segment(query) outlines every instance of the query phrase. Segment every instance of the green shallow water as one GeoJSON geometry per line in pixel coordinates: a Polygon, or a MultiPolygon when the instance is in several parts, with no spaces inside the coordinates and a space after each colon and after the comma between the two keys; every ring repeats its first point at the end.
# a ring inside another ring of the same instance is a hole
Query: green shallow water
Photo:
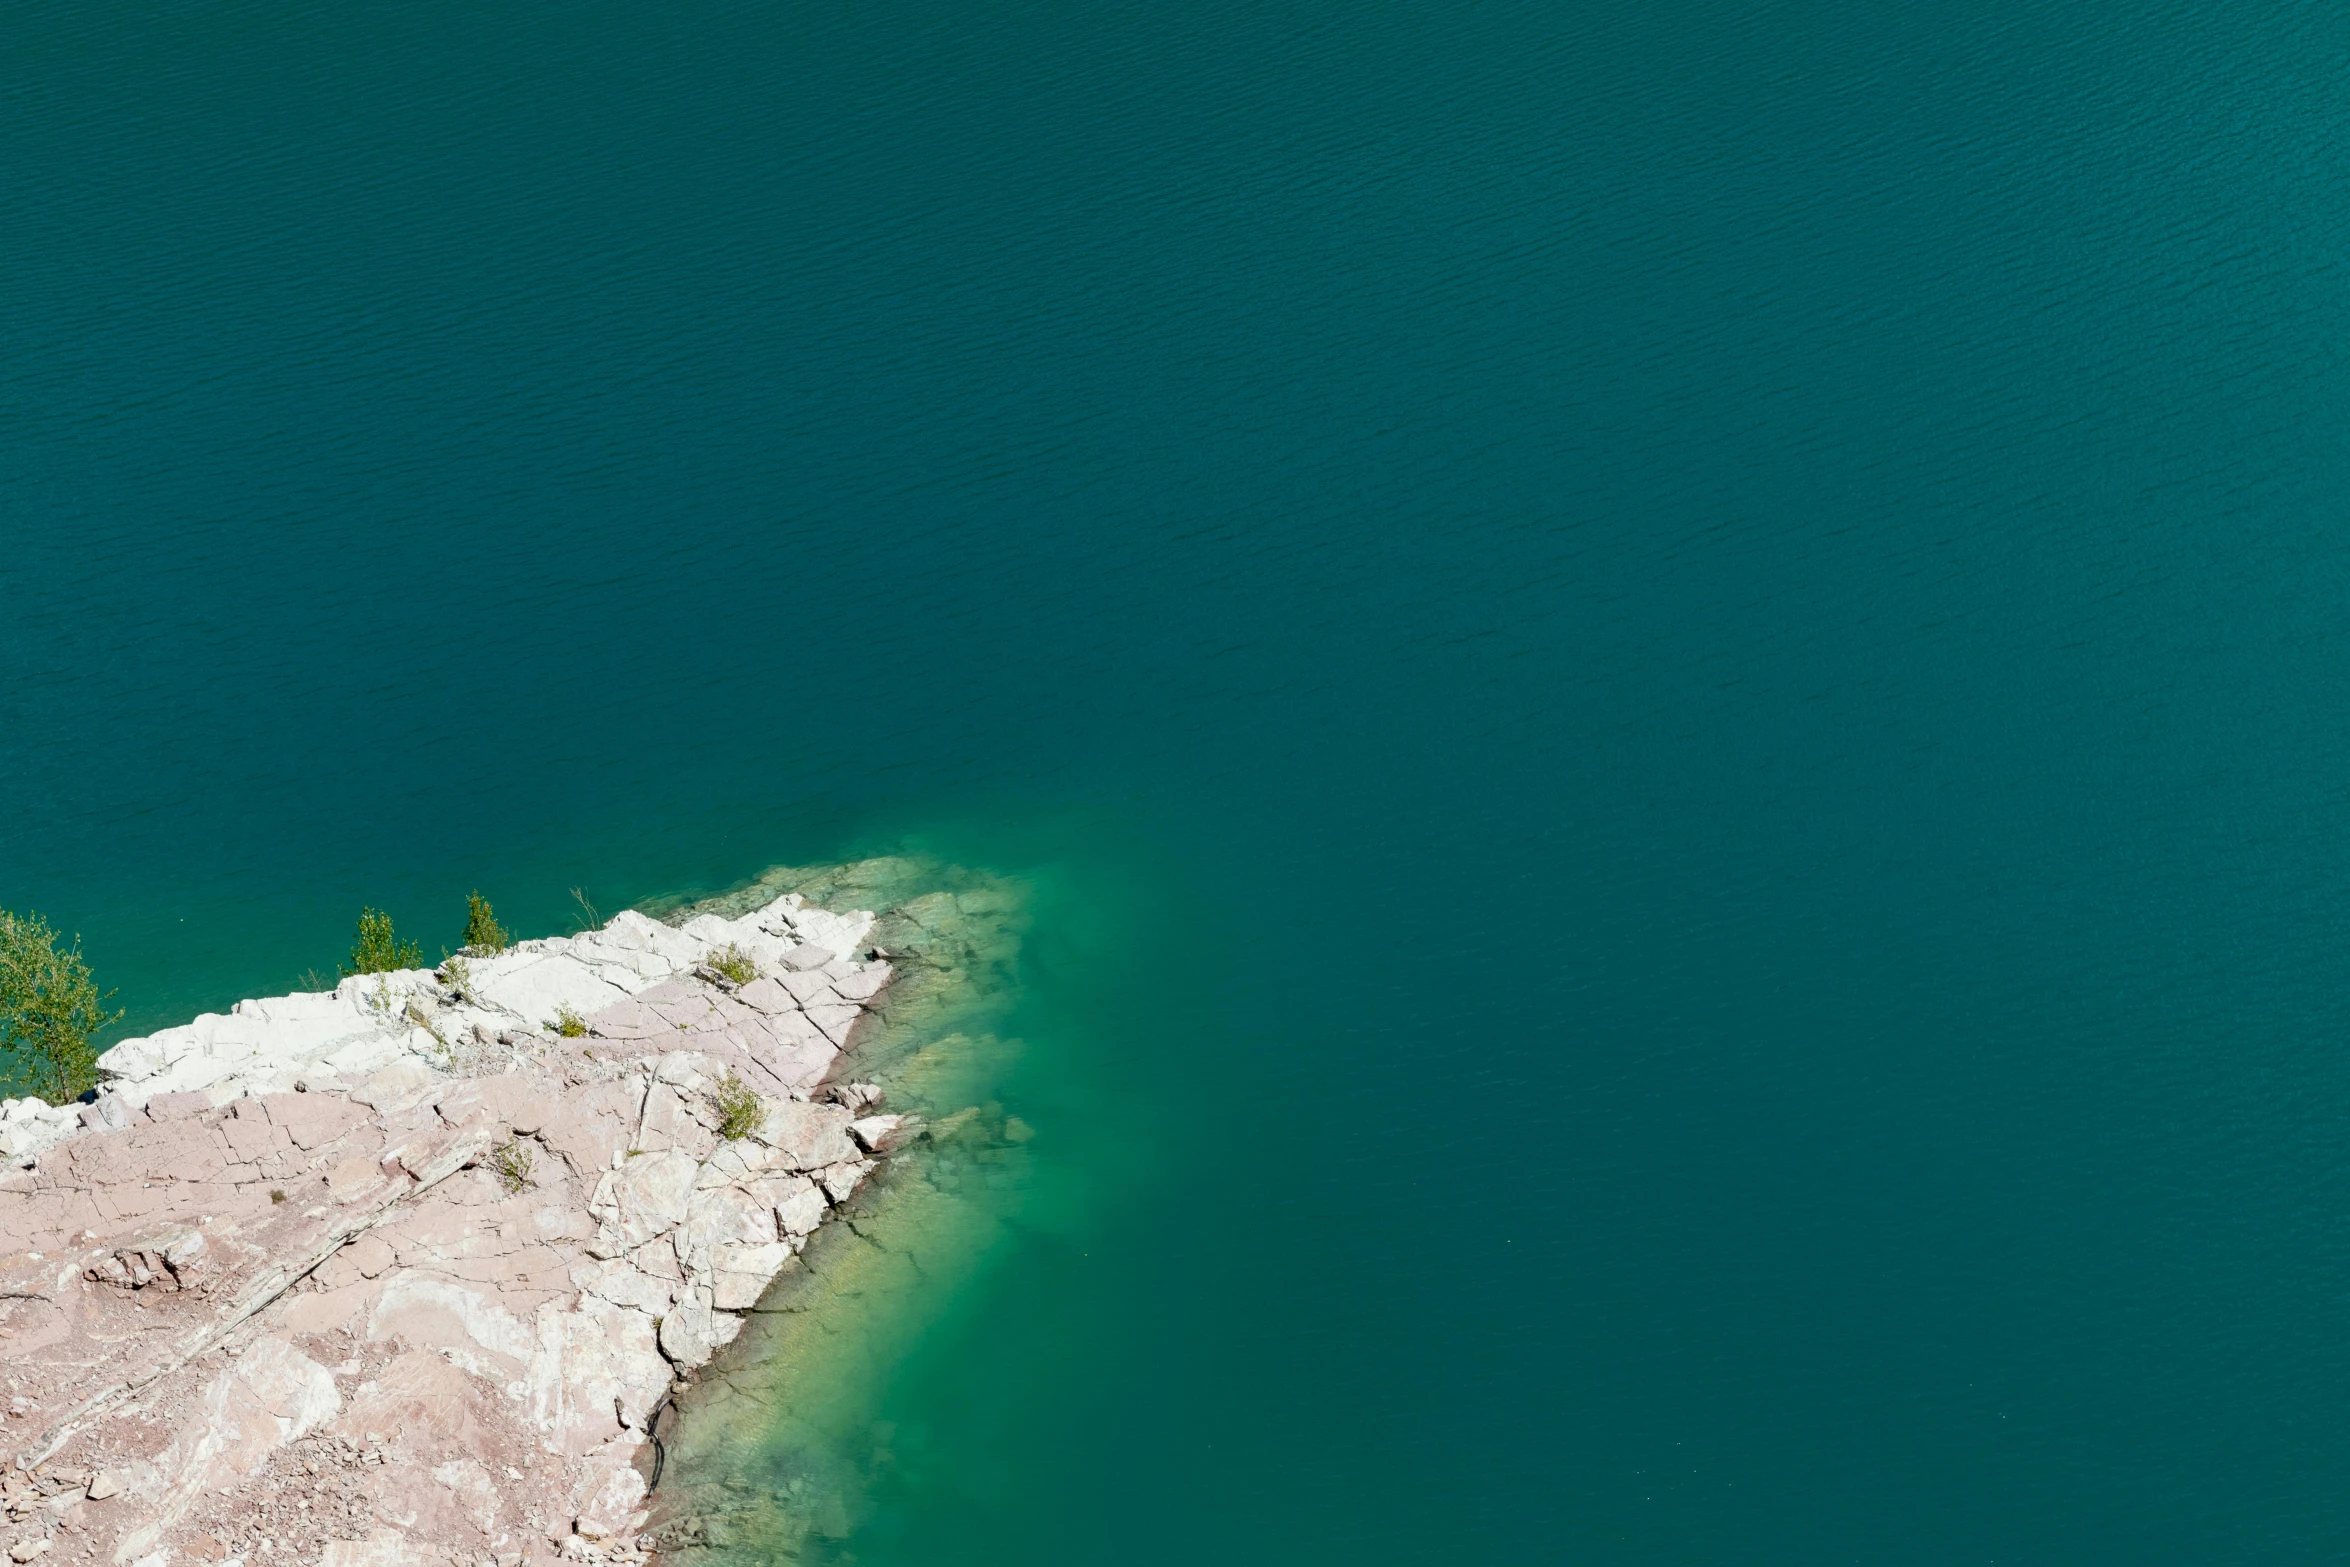
{"type": "MultiPolygon", "coordinates": [[[[650,900],[668,918],[740,913],[795,891],[826,907],[884,910],[872,939],[892,954],[898,976],[859,1035],[848,1075],[883,1086],[891,1110],[919,1113],[925,1124],[764,1297],[741,1336],[674,1398],[663,1419],[653,1538],[673,1555],[724,1562],[852,1562],[906,1547],[895,1536],[905,1515],[1000,1508],[1005,1479],[969,1462],[968,1364],[996,1359],[987,1320],[1007,1307],[1047,1323],[1068,1304],[1034,1301],[1034,1276],[1045,1257],[1086,1259],[1137,1192],[1168,1181],[1180,1156],[1152,1100],[1101,1048],[1139,937],[1129,887],[1067,863],[1011,873],[956,864],[921,850],[821,867],[777,867],[716,898],[650,900]]],[[[982,1429],[1033,1416],[1013,1403],[977,1416],[982,1429]]]]}
{"type": "MultiPolygon", "coordinates": [[[[901,1440],[918,1449],[925,1434],[899,1423],[909,1392],[899,1370],[951,1312],[1028,1233],[1073,1222],[1068,1172],[1032,1154],[1038,1128],[1005,1106],[1018,1091],[1025,1044],[1002,1031],[1023,1009],[1022,939],[1031,925],[1034,885],[931,861],[896,857],[819,870],[774,869],[740,892],[678,912],[738,914],[794,890],[826,906],[887,909],[873,940],[895,956],[899,977],[861,1035],[850,1075],[885,1088],[890,1109],[923,1115],[928,1130],[895,1157],[765,1296],[742,1335],[677,1398],[661,1429],[664,1450],[654,1536],[665,1548],[731,1560],[830,1560],[875,1514],[875,1491],[894,1480],[901,1440]]],[[[1059,1060],[1040,1064],[1057,1075],[1085,1070],[1064,1040],[1059,1060]]],[[[1068,1094],[1036,1096],[1067,1106],[1068,1094]]]]}

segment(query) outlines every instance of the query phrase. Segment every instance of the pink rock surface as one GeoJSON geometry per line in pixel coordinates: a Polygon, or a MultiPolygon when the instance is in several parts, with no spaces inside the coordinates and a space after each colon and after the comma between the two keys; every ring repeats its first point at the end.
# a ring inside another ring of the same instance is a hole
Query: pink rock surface
{"type": "Polygon", "coordinates": [[[896,1117],[851,1118],[866,1101],[811,1103],[887,970],[864,968],[846,982],[782,968],[732,994],[693,978],[667,978],[594,1014],[581,1039],[488,1027],[425,991],[398,1026],[496,1044],[489,1060],[400,1056],[351,1083],[313,1073],[310,1092],[259,1092],[215,1106],[212,1092],[157,1092],[136,1112],[104,1101],[29,1168],[0,1172],[0,1379],[6,1382],[8,1548],[47,1546],[44,1560],[166,1567],[217,1560],[353,1567],[511,1567],[556,1555],[633,1561],[651,1461],[646,1429],[673,1382],[705,1361],[903,1129],[896,1117]],[[722,1142],[711,1094],[732,1076],[765,1098],[764,1124],[750,1138],[722,1142]]]}

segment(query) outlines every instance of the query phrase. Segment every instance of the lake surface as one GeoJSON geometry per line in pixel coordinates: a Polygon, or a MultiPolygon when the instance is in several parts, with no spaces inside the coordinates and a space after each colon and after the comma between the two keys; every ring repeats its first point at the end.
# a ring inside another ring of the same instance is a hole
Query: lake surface
{"type": "Polygon", "coordinates": [[[2349,18],[2311,2],[2051,6],[1592,0],[1429,5],[507,0],[27,0],[0,26],[0,901],[72,928],[140,1031],[331,966],[367,903],[437,950],[477,887],[525,934],[567,928],[575,885],[602,908],[719,892],[775,866],[907,850],[1021,882],[1037,900],[999,1027],[1023,1050],[1002,1103],[1036,1129],[1023,1199],[873,1361],[863,1393],[896,1458],[835,1553],[880,1564],[2289,1562],[2350,1555],[2350,919],[2349,18]]]}

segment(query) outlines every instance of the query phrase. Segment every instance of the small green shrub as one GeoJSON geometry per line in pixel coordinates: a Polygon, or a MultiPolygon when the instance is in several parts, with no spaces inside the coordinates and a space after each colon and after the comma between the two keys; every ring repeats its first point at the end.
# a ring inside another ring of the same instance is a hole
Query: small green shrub
{"type": "Polygon", "coordinates": [[[718,1135],[729,1140],[744,1138],[758,1130],[765,1120],[765,1107],[759,1096],[732,1072],[710,1092],[710,1102],[719,1117],[718,1135]]]}
{"type": "Polygon", "coordinates": [[[737,945],[731,945],[712,951],[705,959],[706,964],[715,972],[737,985],[748,984],[759,976],[754,960],[737,945]]]}
{"type": "Polygon", "coordinates": [[[581,1014],[567,1004],[559,1004],[551,1026],[559,1036],[573,1038],[584,1036],[588,1031],[587,1022],[581,1014]]]}
{"type": "Polygon", "coordinates": [[[512,1138],[492,1151],[490,1163],[492,1170],[511,1196],[534,1184],[533,1175],[535,1157],[528,1145],[518,1138],[512,1138]]]}
{"type": "Polygon", "coordinates": [[[99,992],[81,955],[78,935],[70,948],[60,950],[57,933],[37,914],[21,916],[0,910],[0,1045],[18,1060],[18,1070],[41,1097],[53,1104],[69,1103],[96,1084],[94,1036],[123,1014],[104,1009],[113,992],[99,992]]]}
{"type": "Polygon", "coordinates": [[[338,967],[343,976],[385,973],[420,966],[421,952],[417,943],[398,941],[389,914],[370,908],[359,917],[355,942],[349,960],[338,967]]]}
{"type": "Polygon", "coordinates": [[[281,1189],[272,1189],[269,1194],[272,1205],[285,1203],[287,1194],[281,1189]]]}
{"type": "Polygon", "coordinates": [[[451,955],[444,960],[439,975],[463,1003],[479,1007],[480,1001],[474,989],[468,961],[463,955],[451,955]]]}
{"type": "Polygon", "coordinates": [[[476,891],[468,894],[468,915],[464,932],[464,947],[484,955],[494,955],[505,950],[510,943],[509,933],[496,921],[491,904],[476,891]]]}

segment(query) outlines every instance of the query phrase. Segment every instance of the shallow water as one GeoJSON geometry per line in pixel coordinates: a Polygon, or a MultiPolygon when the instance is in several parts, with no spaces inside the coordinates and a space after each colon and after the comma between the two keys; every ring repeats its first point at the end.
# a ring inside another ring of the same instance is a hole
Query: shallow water
{"type": "MultiPolygon", "coordinates": [[[[141,1029],[331,964],[363,903],[449,945],[475,886],[523,933],[565,929],[575,885],[604,909],[720,893],[767,869],[899,853],[1015,879],[1036,899],[997,1038],[1022,1042],[999,1099],[1034,1129],[1020,1203],[835,1406],[865,1445],[833,1552],[884,1562],[2330,1561],[2345,1552],[2344,1143],[2345,625],[2341,15],[2316,4],[1997,8],[1948,4],[878,5],[32,0],[0,21],[0,899],[76,930],[141,1029]]],[[[734,1478],[773,1495],[764,1437],[734,1478]]]]}
{"type": "MultiPolygon", "coordinates": [[[[853,1076],[885,1089],[889,1109],[924,1117],[924,1135],[898,1152],[760,1301],[739,1338],[675,1397],[657,1427],[655,1539],[667,1551],[712,1551],[725,1561],[827,1560],[877,1518],[876,1491],[895,1480],[902,1442],[920,1449],[925,1433],[882,1416],[902,1394],[898,1368],[1017,1246],[1011,1228],[1046,1222],[1074,1198],[1065,1161],[1037,1168],[1034,1125],[1004,1107],[1025,1049],[998,1029],[1021,1001],[1021,940],[1031,925],[1035,887],[926,860],[894,858],[829,869],[778,868],[739,894],[690,908],[733,916],[791,890],[829,905],[887,909],[873,939],[896,959],[897,979],[856,1042],[853,1076]]],[[[1059,1072],[1083,1071],[1082,1061],[1060,1061],[1059,1072]]]]}

